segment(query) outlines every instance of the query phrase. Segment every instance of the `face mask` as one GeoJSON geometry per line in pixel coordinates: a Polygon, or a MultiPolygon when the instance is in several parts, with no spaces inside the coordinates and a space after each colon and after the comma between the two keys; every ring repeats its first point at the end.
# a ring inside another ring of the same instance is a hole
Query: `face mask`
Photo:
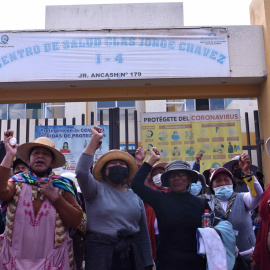
{"type": "Polygon", "coordinates": [[[202,189],[202,185],[200,181],[196,182],[198,183],[192,183],[190,186],[190,194],[194,195],[195,196],[199,194],[202,189]]]}
{"type": "Polygon", "coordinates": [[[121,184],[129,175],[129,173],[128,168],[117,165],[118,166],[113,166],[108,168],[109,173],[108,176],[108,180],[115,184],[121,184]]]}
{"type": "Polygon", "coordinates": [[[234,170],[233,175],[235,178],[239,179],[243,179],[243,174],[241,168],[238,168],[234,170]]]}
{"type": "Polygon", "coordinates": [[[233,190],[233,185],[224,185],[226,186],[222,186],[215,188],[213,188],[215,193],[215,196],[222,200],[226,201],[227,200],[231,197],[234,191],[233,190]]]}
{"type": "Polygon", "coordinates": [[[158,174],[154,176],[152,177],[154,178],[152,178],[155,185],[157,186],[161,186],[162,185],[161,180],[161,175],[163,174],[158,174]]]}

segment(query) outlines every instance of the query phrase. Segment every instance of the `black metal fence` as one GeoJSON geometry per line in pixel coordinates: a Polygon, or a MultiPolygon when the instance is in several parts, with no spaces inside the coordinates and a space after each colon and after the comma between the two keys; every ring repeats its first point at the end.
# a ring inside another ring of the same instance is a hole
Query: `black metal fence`
{"type": "MultiPolygon", "coordinates": [[[[136,151],[133,149],[129,149],[129,138],[130,132],[129,132],[128,109],[125,110],[125,129],[121,128],[120,123],[120,112],[119,108],[110,108],[109,111],[109,145],[110,149],[120,149],[120,130],[125,132],[125,149],[132,154],[136,151]]],[[[2,123],[6,120],[6,129],[10,129],[12,121],[16,121],[16,125],[11,127],[15,132],[18,145],[19,143],[29,142],[30,138],[30,133],[34,132],[35,126],[49,126],[49,119],[47,118],[45,119],[35,119],[34,122],[34,126],[29,124],[34,121],[31,119],[3,120],[0,119],[0,135],[4,132],[2,123]],[[24,135],[25,139],[21,142],[20,140],[22,136],[20,135],[24,135]],[[22,121],[25,123],[22,126],[22,121]]],[[[139,148],[138,147],[138,130],[137,110],[134,111],[134,127],[135,149],[139,148]]],[[[90,112],[90,125],[98,124],[99,125],[104,125],[103,116],[103,112],[101,109],[100,114],[100,120],[97,122],[95,122],[95,117],[94,112],[90,112]]],[[[71,125],[86,125],[86,118],[85,114],[81,114],[81,121],[76,121],[75,117],[71,119],[71,125]]],[[[53,126],[60,125],[67,126],[67,118],[53,118],[53,126]]]]}

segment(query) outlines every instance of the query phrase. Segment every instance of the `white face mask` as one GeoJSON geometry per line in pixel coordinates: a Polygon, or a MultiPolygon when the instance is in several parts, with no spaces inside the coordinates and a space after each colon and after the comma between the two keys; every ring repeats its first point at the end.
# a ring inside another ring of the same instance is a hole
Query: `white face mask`
{"type": "Polygon", "coordinates": [[[163,174],[158,174],[154,176],[152,177],[154,178],[152,178],[155,185],[157,186],[161,186],[162,185],[161,180],[161,175],[163,174]]]}

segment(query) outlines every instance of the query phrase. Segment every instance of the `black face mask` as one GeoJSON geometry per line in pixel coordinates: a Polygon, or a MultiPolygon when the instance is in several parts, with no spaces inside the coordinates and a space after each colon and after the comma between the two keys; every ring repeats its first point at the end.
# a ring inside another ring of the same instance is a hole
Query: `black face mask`
{"type": "Polygon", "coordinates": [[[121,184],[129,175],[129,173],[128,168],[117,165],[118,166],[113,166],[108,168],[109,173],[107,178],[113,183],[116,184],[121,184]]]}
{"type": "Polygon", "coordinates": [[[235,178],[239,179],[243,179],[244,177],[244,175],[241,169],[242,168],[238,168],[234,170],[233,175],[235,178]]]}
{"type": "Polygon", "coordinates": [[[29,170],[39,177],[42,177],[50,175],[51,171],[52,173],[52,168],[50,167],[46,170],[42,172],[37,172],[30,167],[29,170]]]}

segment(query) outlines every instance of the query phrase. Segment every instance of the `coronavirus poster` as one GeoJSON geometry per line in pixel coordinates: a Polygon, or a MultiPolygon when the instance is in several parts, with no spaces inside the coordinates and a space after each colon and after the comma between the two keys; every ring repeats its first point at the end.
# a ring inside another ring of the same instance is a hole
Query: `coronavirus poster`
{"type": "Polygon", "coordinates": [[[201,162],[201,172],[207,169],[219,167],[237,155],[242,153],[241,129],[240,114],[240,110],[224,110],[220,111],[203,111],[179,112],[145,113],[141,113],[141,143],[149,155],[150,149],[154,146],[160,150],[161,156],[161,162],[170,162],[179,159],[193,163],[196,159],[196,154],[200,151],[203,155],[201,162]]]}
{"type": "MultiPolygon", "coordinates": [[[[87,145],[92,135],[90,130],[93,126],[73,125],[71,126],[35,126],[35,138],[42,137],[47,137],[51,139],[55,144],[55,148],[59,150],[66,158],[66,162],[63,167],[55,169],[60,173],[67,172],[75,172],[76,165],[79,158],[84,149],[87,145]]],[[[105,125],[98,126],[102,129],[104,135],[101,146],[96,151],[94,158],[94,164],[101,155],[109,151],[109,126],[105,125]]]]}

